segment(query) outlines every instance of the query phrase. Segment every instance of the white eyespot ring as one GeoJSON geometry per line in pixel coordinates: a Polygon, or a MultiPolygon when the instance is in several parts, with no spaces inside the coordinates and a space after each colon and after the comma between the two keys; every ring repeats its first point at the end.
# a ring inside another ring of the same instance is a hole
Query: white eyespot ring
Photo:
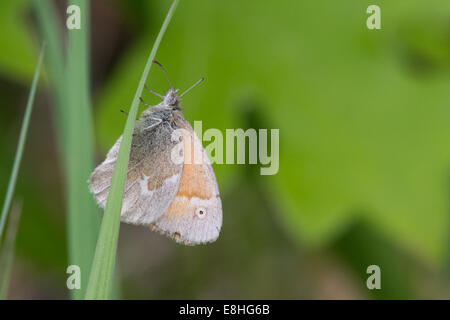
{"type": "Polygon", "coordinates": [[[195,213],[198,218],[202,219],[206,217],[206,209],[202,207],[199,207],[197,208],[195,213]]]}

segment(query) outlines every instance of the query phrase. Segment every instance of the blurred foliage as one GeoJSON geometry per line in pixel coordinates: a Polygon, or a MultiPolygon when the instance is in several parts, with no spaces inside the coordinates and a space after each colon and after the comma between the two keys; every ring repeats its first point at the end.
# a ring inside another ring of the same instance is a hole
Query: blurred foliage
{"type": "MultiPolygon", "coordinates": [[[[366,9],[372,1],[271,1],[191,0],[181,2],[156,58],[164,65],[175,85],[183,91],[203,75],[206,82],[183,98],[184,113],[188,121],[203,120],[203,130],[210,128],[280,128],[280,172],[274,176],[260,176],[256,166],[214,165],[224,203],[224,227],[217,243],[200,248],[183,248],[142,228],[125,226],[119,244],[126,259],[121,259],[125,297],[146,298],[194,297],[199,298],[275,298],[330,297],[321,291],[321,281],[341,280],[337,296],[384,298],[447,297],[438,273],[449,250],[449,221],[450,107],[450,3],[436,0],[376,1],[381,8],[382,30],[369,31],[366,27],[366,9]],[[368,264],[380,264],[388,282],[381,292],[367,294],[365,270],[368,264]],[[147,249],[151,257],[132,258],[128,254],[140,255],[147,249]],[[147,275],[149,287],[141,287],[147,275]],[[262,200],[270,201],[270,206],[260,205],[262,200]]],[[[93,77],[100,80],[93,89],[99,161],[122,132],[126,119],[119,110],[129,108],[149,48],[155,39],[159,21],[167,8],[167,1],[103,1],[95,1],[97,9],[92,11],[93,54],[102,47],[106,48],[93,66],[93,77]],[[105,9],[113,23],[105,25],[105,9]]],[[[60,207],[52,201],[33,179],[24,179],[18,186],[25,196],[23,223],[19,231],[18,248],[31,260],[51,265],[63,276],[64,247],[57,239],[61,239],[60,207]],[[41,249],[43,256],[36,254],[38,244],[41,249]]],[[[0,19],[1,30],[15,25],[14,32],[0,36],[0,45],[21,53],[0,53],[0,75],[9,82],[31,78],[35,51],[31,40],[35,35],[26,18],[25,1],[12,1],[1,14],[23,19],[0,19]],[[10,38],[11,34],[21,31],[20,35],[10,38]]],[[[19,110],[9,108],[1,125],[8,132],[0,141],[2,148],[11,149],[8,137],[16,137],[19,110]]],[[[148,85],[157,92],[165,92],[170,86],[157,68],[151,70],[148,85]]],[[[4,190],[10,159],[4,153],[0,157],[0,190],[4,190]]],[[[0,91],[0,101],[12,101],[6,89],[0,91]]],[[[147,93],[143,98],[152,105],[160,101],[147,93]]],[[[24,174],[31,175],[40,167],[34,164],[24,174]]]]}
{"type": "Polygon", "coordinates": [[[0,34],[0,42],[2,49],[0,53],[0,70],[1,74],[13,80],[20,81],[28,81],[32,78],[37,51],[31,42],[32,35],[29,31],[30,26],[24,13],[27,7],[28,0],[18,0],[16,1],[2,1],[0,4],[0,19],[1,23],[0,34]]]}

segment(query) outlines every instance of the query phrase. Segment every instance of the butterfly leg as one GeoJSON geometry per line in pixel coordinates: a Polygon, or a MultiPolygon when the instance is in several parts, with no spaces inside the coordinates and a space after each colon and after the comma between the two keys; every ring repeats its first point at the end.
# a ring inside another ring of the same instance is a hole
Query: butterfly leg
{"type": "MultiPolygon", "coordinates": [[[[127,112],[122,109],[120,109],[120,113],[121,112],[127,116],[129,115],[127,112]]],[[[138,118],[135,119],[138,120],[138,118]]]]}
{"type": "Polygon", "coordinates": [[[140,98],[139,98],[141,103],[146,106],[148,107],[152,107],[152,106],[146,103],[142,98],[141,96],[140,98]]]}

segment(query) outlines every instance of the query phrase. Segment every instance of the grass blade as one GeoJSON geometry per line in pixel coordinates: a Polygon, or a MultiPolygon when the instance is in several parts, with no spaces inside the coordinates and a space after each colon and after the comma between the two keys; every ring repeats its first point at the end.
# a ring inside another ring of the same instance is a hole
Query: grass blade
{"type": "Polygon", "coordinates": [[[55,114],[56,126],[57,127],[56,134],[58,140],[60,156],[65,158],[66,152],[64,152],[66,138],[65,137],[66,131],[64,126],[68,117],[67,112],[67,108],[64,108],[66,95],[65,79],[64,52],[62,44],[62,37],[59,32],[58,17],[55,9],[49,0],[34,0],[33,4],[37,14],[37,21],[43,38],[47,40],[48,45],[47,54],[47,62],[46,71],[48,72],[50,84],[53,90],[55,102],[57,107],[52,110],[55,114]]]}
{"type": "Polygon", "coordinates": [[[11,215],[9,221],[4,241],[1,248],[0,257],[0,300],[6,300],[9,286],[11,272],[14,256],[15,240],[21,213],[22,209],[22,202],[20,201],[14,204],[11,211],[11,215]]]}
{"type": "Polygon", "coordinates": [[[116,253],[120,221],[120,217],[125,180],[131,146],[132,134],[133,131],[139,103],[139,98],[142,92],[152,64],[161,41],[178,3],[178,0],[174,0],[163,23],[149,56],[143,72],[127,119],[120,147],[116,164],[114,170],[111,185],[105,210],[102,222],[87,290],[86,299],[108,299],[110,294],[112,278],[115,262],[116,253]]]}
{"type": "Polygon", "coordinates": [[[36,68],[29,95],[22,125],[17,149],[11,174],[5,199],[0,218],[0,240],[2,237],[4,228],[7,217],[10,207],[14,191],[16,185],[17,177],[21,161],[26,140],[27,133],[31,116],[35,95],[39,78],[40,71],[44,55],[46,43],[43,43],[36,68]]]}
{"type": "Polygon", "coordinates": [[[93,124],[89,93],[89,43],[88,39],[89,31],[89,7],[86,0],[71,0],[70,4],[79,6],[81,13],[81,30],[68,30],[68,55],[66,69],[67,78],[66,99],[67,113],[68,117],[66,123],[66,150],[67,160],[66,164],[67,188],[67,211],[69,258],[69,263],[80,267],[82,273],[81,280],[81,288],[71,291],[73,299],[82,299],[85,294],[89,275],[93,259],[100,226],[100,216],[98,207],[88,189],[87,182],[94,165],[94,143],[93,124]]]}
{"type": "Polygon", "coordinates": [[[68,37],[67,60],[62,44],[56,12],[50,0],[35,0],[34,4],[37,12],[38,21],[43,37],[49,40],[49,52],[48,67],[51,85],[55,98],[55,103],[56,135],[58,140],[60,154],[66,179],[66,194],[69,264],[79,266],[82,272],[81,281],[81,288],[71,290],[72,298],[79,299],[84,298],[100,225],[100,218],[97,205],[89,192],[86,181],[93,169],[94,149],[94,139],[92,115],[90,105],[89,82],[89,11],[88,0],[71,0],[70,4],[79,6],[81,15],[81,29],[68,30],[68,37]]]}

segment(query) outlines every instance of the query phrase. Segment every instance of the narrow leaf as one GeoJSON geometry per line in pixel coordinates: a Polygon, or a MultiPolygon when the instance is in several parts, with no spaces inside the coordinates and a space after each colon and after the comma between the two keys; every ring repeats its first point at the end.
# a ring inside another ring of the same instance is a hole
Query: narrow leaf
{"type": "Polygon", "coordinates": [[[10,207],[16,183],[20,165],[26,140],[27,133],[31,116],[33,105],[35,95],[40,72],[45,50],[45,43],[43,43],[36,68],[29,95],[22,125],[13,167],[11,174],[5,199],[0,218],[0,238],[1,240],[5,224],[10,207]]]}
{"type": "Polygon", "coordinates": [[[7,297],[11,274],[12,267],[13,263],[15,248],[15,243],[16,235],[21,214],[22,210],[22,201],[17,201],[19,202],[15,202],[12,208],[10,217],[4,241],[1,247],[0,256],[0,300],[5,300],[7,297]]]}
{"type": "Polygon", "coordinates": [[[87,182],[94,165],[94,139],[92,114],[90,105],[89,82],[89,7],[86,0],[73,0],[69,3],[79,6],[81,14],[81,29],[68,30],[68,51],[66,71],[67,76],[66,87],[67,96],[65,105],[68,117],[65,125],[66,129],[66,150],[67,202],[67,215],[69,258],[69,263],[80,267],[82,275],[80,289],[71,290],[73,299],[82,299],[85,294],[89,275],[93,259],[100,226],[100,217],[98,207],[88,189],[87,182]]]}
{"type": "Polygon", "coordinates": [[[94,147],[93,122],[90,105],[89,82],[89,6],[86,0],[73,0],[69,3],[80,7],[81,19],[80,29],[69,30],[64,27],[62,30],[67,30],[68,47],[65,51],[63,46],[56,11],[52,2],[48,0],[35,0],[34,4],[37,12],[38,21],[43,37],[49,40],[49,52],[48,67],[50,82],[55,100],[54,112],[56,121],[56,134],[65,177],[67,219],[69,264],[79,266],[82,272],[80,289],[71,290],[72,298],[79,299],[84,298],[100,225],[100,218],[98,212],[98,208],[88,190],[86,183],[90,173],[93,169],[94,147]]]}
{"type": "Polygon", "coordinates": [[[108,299],[110,293],[116,254],[122,204],[122,200],[131,145],[132,136],[139,103],[139,98],[142,92],[152,64],[161,41],[178,3],[178,0],[174,0],[165,19],[148,58],[132,103],[125,127],[120,147],[116,164],[114,170],[111,185],[100,231],[86,295],[86,299],[108,299]]]}

